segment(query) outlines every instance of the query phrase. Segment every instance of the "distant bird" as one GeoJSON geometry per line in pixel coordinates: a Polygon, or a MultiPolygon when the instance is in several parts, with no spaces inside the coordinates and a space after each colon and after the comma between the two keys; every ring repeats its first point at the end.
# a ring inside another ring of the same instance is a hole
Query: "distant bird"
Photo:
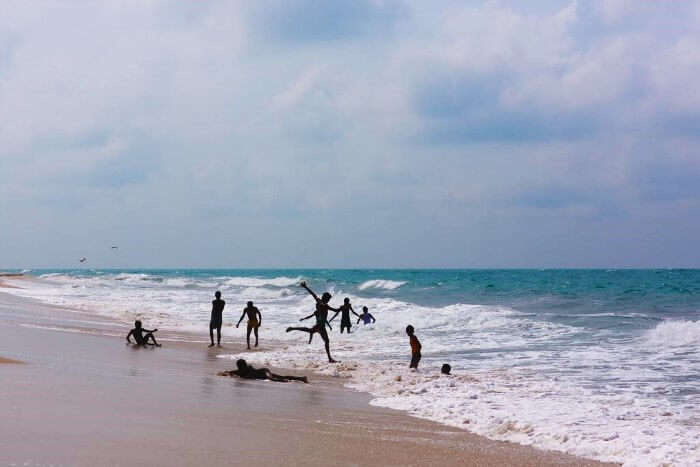
{"type": "Polygon", "coordinates": [[[118,249],[118,246],[111,246],[111,249],[118,249]]]}
{"type": "Polygon", "coordinates": [[[79,261],[81,262],[79,263],[83,263],[87,261],[87,258],[86,257],[82,257],[79,261]]]}

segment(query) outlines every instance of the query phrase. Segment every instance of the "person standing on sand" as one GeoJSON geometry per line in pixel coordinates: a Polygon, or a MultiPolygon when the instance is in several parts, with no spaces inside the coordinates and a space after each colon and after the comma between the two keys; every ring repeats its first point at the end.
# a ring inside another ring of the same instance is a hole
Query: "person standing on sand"
{"type": "Polygon", "coordinates": [[[409,341],[411,348],[412,356],[409,368],[414,368],[417,370],[419,362],[421,358],[421,352],[422,346],[420,342],[414,333],[414,329],[412,325],[408,325],[406,328],[406,333],[409,337],[409,341]]]}
{"type": "Polygon", "coordinates": [[[330,309],[337,312],[340,310],[330,306],[328,303],[331,298],[331,294],[325,291],[320,299],[311,289],[307,287],[306,283],[303,280],[299,285],[313,296],[316,302],[316,310],[313,314],[303,318],[301,318],[302,321],[311,317],[316,316],[316,323],[312,328],[300,327],[288,327],[285,332],[300,331],[309,333],[311,338],[315,332],[319,333],[324,341],[326,353],[328,357],[329,363],[336,363],[336,361],[331,357],[329,345],[329,338],[325,327],[328,320],[328,313],[330,309]]]}
{"type": "Polygon", "coordinates": [[[333,321],[339,313],[342,313],[341,318],[340,332],[342,335],[344,327],[347,330],[348,335],[351,331],[350,311],[359,319],[360,317],[354,310],[350,302],[350,299],[346,297],[344,300],[344,303],[329,321],[329,323],[333,321]]]}
{"type": "Polygon", "coordinates": [[[212,307],[210,323],[210,338],[211,342],[209,347],[214,347],[214,339],[213,332],[215,328],[217,331],[217,345],[220,346],[221,338],[222,316],[223,311],[225,306],[225,301],[221,299],[221,292],[216,290],[215,295],[215,300],[212,301],[212,307]]]}
{"type": "Polygon", "coordinates": [[[247,314],[248,318],[247,327],[247,349],[250,350],[250,336],[252,330],[255,336],[255,347],[259,346],[258,345],[258,329],[261,325],[262,321],[262,316],[258,308],[254,306],[252,301],[248,301],[247,306],[244,310],[236,326],[238,328],[242,320],[247,314]]]}

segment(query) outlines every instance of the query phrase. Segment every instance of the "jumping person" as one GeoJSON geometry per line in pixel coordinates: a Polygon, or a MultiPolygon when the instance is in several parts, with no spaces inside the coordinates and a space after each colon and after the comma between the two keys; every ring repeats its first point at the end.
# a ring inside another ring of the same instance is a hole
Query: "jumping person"
{"type": "Polygon", "coordinates": [[[212,301],[212,307],[210,323],[210,338],[211,342],[209,347],[214,347],[214,337],[213,332],[215,328],[217,331],[217,345],[220,346],[221,338],[222,316],[223,310],[225,306],[225,301],[221,299],[221,292],[216,290],[215,295],[215,300],[212,301]]]}
{"type": "Polygon", "coordinates": [[[268,379],[272,381],[279,382],[300,381],[305,383],[309,383],[307,377],[288,376],[278,375],[273,373],[267,368],[263,368],[257,369],[250,365],[243,359],[238,359],[236,363],[238,369],[236,370],[224,371],[217,374],[220,376],[238,376],[245,379],[253,379],[264,380],[268,379]]]}
{"type": "Polygon", "coordinates": [[[126,339],[128,343],[131,343],[130,337],[133,336],[135,340],[137,345],[142,346],[153,345],[159,347],[162,345],[158,344],[153,334],[155,332],[158,330],[157,328],[153,330],[149,330],[142,328],[142,324],[140,320],[135,320],[135,328],[130,331],[127,336],[126,339]],[[152,341],[149,344],[149,340],[152,341]],[[147,333],[144,335],[143,333],[147,333]]]}
{"type": "Polygon", "coordinates": [[[365,325],[376,322],[376,319],[368,312],[368,308],[367,306],[363,306],[363,310],[362,314],[358,317],[357,323],[358,325],[361,319],[365,325]]]}
{"type": "Polygon", "coordinates": [[[248,318],[247,325],[247,349],[250,350],[250,336],[252,330],[255,336],[255,347],[259,346],[258,345],[258,329],[261,325],[262,321],[262,317],[260,312],[258,308],[254,306],[252,301],[248,301],[247,306],[244,310],[236,326],[238,328],[242,320],[247,314],[248,318]]]}
{"type": "Polygon", "coordinates": [[[421,349],[422,347],[420,342],[414,333],[414,329],[412,325],[408,325],[406,328],[406,333],[409,337],[409,340],[411,348],[412,356],[409,368],[418,368],[418,364],[421,358],[421,349]]]}
{"type": "Polygon", "coordinates": [[[285,332],[298,331],[306,332],[310,334],[310,342],[314,333],[319,333],[324,341],[326,353],[328,357],[329,363],[336,363],[336,361],[331,357],[329,345],[329,338],[325,327],[327,323],[329,310],[335,311],[339,311],[339,309],[331,307],[328,303],[331,298],[331,294],[325,291],[320,299],[303,281],[299,285],[312,295],[316,302],[316,309],[314,313],[306,317],[300,319],[300,321],[311,318],[312,316],[316,316],[316,323],[312,328],[302,327],[288,327],[285,332]]]}
{"type": "Polygon", "coordinates": [[[350,311],[359,318],[361,317],[354,311],[350,302],[350,299],[346,297],[344,300],[344,303],[329,321],[329,323],[333,321],[339,313],[342,313],[341,318],[340,332],[342,335],[344,327],[348,333],[352,332],[351,331],[350,311]]]}

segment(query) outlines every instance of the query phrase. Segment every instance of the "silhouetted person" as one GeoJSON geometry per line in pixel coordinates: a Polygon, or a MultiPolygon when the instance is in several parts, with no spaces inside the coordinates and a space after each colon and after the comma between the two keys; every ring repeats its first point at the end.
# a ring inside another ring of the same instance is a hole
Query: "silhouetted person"
{"type": "Polygon", "coordinates": [[[236,326],[238,328],[242,320],[246,315],[248,316],[247,327],[247,347],[250,351],[250,336],[252,330],[255,336],[255,347],[259,346],[258,345],[258,329],[261,325],[262,321],[262,317],[260,312],[258,308],[254,306],[252,301],[248,301],[247,306],[244,310],[236,326]]]}
{"type": "Polygon", "coordinates": [[[358,325],[361,319],[365,325],[376,322],[376,320],[368,311],[368,310],[367,306],[363,306],[363,311],[361,315],[360,314],[357,321],[358,325]]]}
{"type": "Polygon", "coordinates": [[[136,320],[134,324],[136,326],[128,334],[126,337],[127,342],[131,343],[130,337],[133,336],[135,340],[137,345],[142,346],[153,345],[159,347],[162,345],[158,344],[153,334],[155,332],[159,329],[149,330],[142,328],[142,324],[140,320],[136,320]]]}
{"type": "Polygon", "coordinates": [[[299,320],[302,321],[310,318],[315,315],[316,319],[316,324],[312,328],[302,327],[288,327],[285,332],[296,331],[306,332],[310,334],[310,343],[314,333],[319,333],[324,341],[326,352],[330,363],[335,363],[336,361],[331,357],[329,345],[329,338],[325,327],[327,323],[329,310],[338,311],[339,309],[331,307],[328,303],[332,295],[325,291],[320,299],[311,289],[307,287],[306,283],[302,281],[299,285],[308,291],[314,298],[316,301],[316,311],[312,314],[299,320]]]}
{"type": "Polygon", "coordinates": [[[406,333],[409,337],[409,340],[411,348],[412,356],[409,368],[413,368],[417,369],[419,362],[421,358],[421,346],[420,342],[414,333],[414,329],[412,325],[408,325],[406,328],[406,333]]]}
{"type": "Polygon", "coordinates": [[[344,300],[344,303],[329,321],[329,323],[333,321],[340,312],[341,314],[341,319],[340,332],[342,335],[344,327],[347,331],[350,334],[351,330],[350,312],[352,312],[355,316],[360,317],[354,310],[350,302],[350,299],[346,297],[344,300]]]}
{"type": "Polygon", "coordinates": [[[257,369],[250,365],[243,359],[239,359],[236,363],[238,369],[236,370],[224,371],[217,374],[221,376],[238,376],[245,379],[252,379],[265,380],[267,379],[278,382],[301,381],[301,382],[308,383],[307,377],[288,376],[278,375],[273,373],[267,368],[263,368],[257,369]]]}
{"type": "Polygon", "coordinates": [[[215,295],[215,300],[212,301],[212,307],[210,323],[210,336],[211,342],[209,347],[214,347],[214,329],[218,330],[217,331],[217,345],[220,346],[221,338],[222,316],[223,310],[225,306],[225,301],[221,299],[221,292],[216,290],[215,295]]]}
{"type": "Polygon", "coordinates": [[[451,375],[451,365],[450,365],[446,363],[442,365],[441,369],[441,373],[445,375],[451,375]]]}

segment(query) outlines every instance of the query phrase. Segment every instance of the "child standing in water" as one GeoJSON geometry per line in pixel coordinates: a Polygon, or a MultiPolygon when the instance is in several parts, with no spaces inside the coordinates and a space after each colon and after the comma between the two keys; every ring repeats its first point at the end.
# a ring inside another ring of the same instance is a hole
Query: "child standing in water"
{"type": "Polygon", "coordinates": [[[368,307],[364,305],[362,310],[363,310],[362,314],[358,316],[357,324],[359,324],[361,319],[365,325],[376,322],[376,320],[368,311],[368,307]]]}
{"type": "Polygon", "coordinates": [[[414,329],[412,325],[408,325],[406,328],[406,334],[409,336],[409,340],[411,348],[412,356],[409,368],[413,368],[417,369],[419,362],[421,358],[421,349],[422,347],[420,342],[414,333],[414,329]]]}
{"type": "Polygon", "coordinates": [[[351,328],[350,313],[351,311],[359,320],[360,316],[354,310],[350,302],[350,299],[346,297],[344,300],[344,303],[335,314],[328,322],[329,323],[333,321],[339,313],[342,313],[341,318],[340,333],[342,334],[344,329],[346,329],[348,334],[351,332],[351,328]]]}

